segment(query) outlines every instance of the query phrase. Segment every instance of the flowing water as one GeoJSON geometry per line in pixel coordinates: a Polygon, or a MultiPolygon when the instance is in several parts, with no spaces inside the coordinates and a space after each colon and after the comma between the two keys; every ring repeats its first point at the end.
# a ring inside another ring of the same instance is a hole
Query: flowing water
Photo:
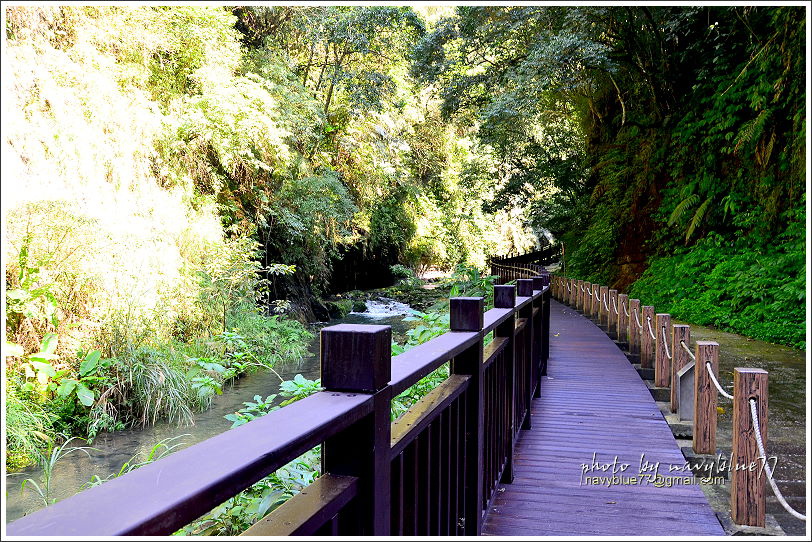
{"type": "MultiPolygon", "coordinates": [[[[702,326],[691,324],[691,340],[709,340],[719,343],[719,381],[728,393],[732,393],[733,370],[737,367],[761,368],[768,371],[768,420],[766,450],[769,457],[777,457],[774,479],[789,504],[803,513],[806,501],[806,375],[806,351],[768,343],[702,326]]],[[[730,401],[719,395],[717,404],[724,409],[717,420],[717,449],[729,457],[732,439],[732,411],[730,401]]],[[[788,535],[805,535],[805,523],[790,516],[777,501],[767,487],[767,513],[773,515],[788,535]]],[[[725,496],[729,497],[729,485],[725,484],[725,496]]]]}
{"type": "MultiPolygon", "coordinates": [[[[229,429],[232,423],[223,417],[243,407],[243,401],[252,401],[255,394],[264,397],[278,392],[280,380],[272,371],[262,371],[242,377],[223,390],[223,394],[215,398],[210,409],[196,415],[193,426],[180,428],[173,424],[162,423],[141,429],[133,429],[97,435],[87,455],[81,451],[74,451],[58,461],[53,473],[51,485],[52,497],[59,500],[72,496],[95,474],[103,479],[119,472],[123,464],[135,456],[145,458],[154,445],[164,439],[176,437],[171,443],[180,443],[182,447],[197,443],[229,429]]],[[[367,301],[367,310],[362,313],[350,313],[347,317],[334,320],[325,325],[344,323],[390,325],[394,339],[402,343],[406,332],[414,323],[402,319],[410,313],[410,306],[385,298],[367,301]]],[[[11,521],[42,507],[39,497],[29,486],[21,490],[22,481],[29,477],[40,484],[42,472],[34,467],[6,476],[6,521],[11,521]]],[[[298,362],[286,364],[275,368],[282,378],[289,381],[298,373],[309,379],[320,378],[319,341],[317,332],[308,349],[308,355],[298,362]]]]}

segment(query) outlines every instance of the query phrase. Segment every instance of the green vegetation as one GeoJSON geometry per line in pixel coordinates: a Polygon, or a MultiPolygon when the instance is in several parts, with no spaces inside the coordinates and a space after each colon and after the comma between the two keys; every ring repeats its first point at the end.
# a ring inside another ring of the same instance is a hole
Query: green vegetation
{"type": "MultiPolygon", "coordinates": [[[[192,535],[238,535],[315,480],[320,474],[321,455],[319,445],[227,501],[175,534],[192,535]]],[[[241,409],[224,417],[232,423],[232,429],[321,390],[320,380],[309,380],[298,373],[293,380],[281,382],[278,393],[263,398],[258,394],[241,409]]],[[[406,321],[421,321],[418,325],[406,332],[407,340],[403,345],[393,342],[391,351],[394,356],[449,331],[449,315],[447,311],[426,313],[415,311],[413,316],[405,317],[406,321]]],[[[391,400],[391,419],[395,419],[407,411],[409,407],[445,380],[449,374],[449,364],[446,363],[391,400]]],[[[469,296],[480,296],[493,289],[493,276],[481,277],[476,269],[460,265],[453,275],[447,279],[447,287],[469,296]]],[[[405,271],[400,272],[408,278],[413,275],[405,271]]],[[[489,334],[487,342],[493,337],[489,334]]],[[[492,308],[492,301],[487,308],[492,308]]]]}
{"type": "MultiPolygon", "coordinates": [[[[438,100],[409,75],[413,48],[426,32],[426,21],[409,7],[16,6],[7,8],[5,34],[10,94],[4,114],[6,181],[15,188],[4,193],[4,251],[6,259],[6,337],[12,347],[5,360],[9,419],[19,421],[7,448],[19,466],[42,441],[33,431],[54,436],[54,431],[93,437],[97,432],[164,419],[187,424],[193,412],[205,407],[227,382],[243,373],[243,363],[220,333],[238,333],[247,343],[267,341],[248,366],[269,366],[298,354],[277,341],[282,336],[298,342],[305,334],[292,324],[264,323],[270,315],[306,314],[312,293],[325,296],[333,265],[344,247],[377,254],[416,270],[432,265],[448,269],[461,262],[483,266],[486,255],[532,244],[532,236],[509,211],[484,212],[478,203],[482,192],[466,172],[478,168],[480,151],[469,128],[441,119],[438,100]],[[57,338],[52,360],[31,359],[49,333],[57,338]],[[267,326],[287,326],[278,333],[267,333],[267,326]],[[94,369],[81,370],[90,354],[94,369]]],[[[345,314],[353,305],[341,301],[333,313],[345,314]]]]}
{"type": "MultiPolygon", "coordinates": [[[[567,274],[617,287],[678,318],[800,348],[805,348],[805,10],[787,6],[457,6],[23,6],[6,7],[4,134],[4,213],[5,301],[4,390],[7,464],[14,470],[61,451],[70,438],[158,422],[187,424],[237,377],[300,358],[311,335],[302,323],[318,298],[329,298],[339,264],[376,265],[398,281],[384,293],[412,304],[420,321],[394,355],[447,331],[448,319],[437,300],[455,295],[484,295],[491,306],[493,277],[481,276],[488,256],[529,249],[548,231],[565,245],[567,274]],[[424,289],[418,276],[431,267],[455,273],[433,290],[424,289]]],[[[219,508],[189,533],[233,534],[295,492],[315,471],[316,452],[219,508]]],[[[395,417],[448,375],[445,365],[394,400],[395,417]]],[[[333,318],[364,307],[365,296],[355,291],[325,303],[333,318]]],[[[279,396],[290,402],[318,390],[319,383],[298,378],[283,384],[279,396]]],[[[230,419],[241,424],[277,405],[275,396],[257,398],[230,419]]]]}
{"type": "Polygon", "coordinates": [[[692,322],[707,323],[770,341],[804,348],[805,204],[805,18],[803,8],[762,6],[520,7],[459,7],[418,43],[413,74],[436,87],[443,98],[442,111],[447,117],[476,124],[480,142],[488,145],[487,161],[506,173],[489,179],[494,191],[492,209],[524,200],[530,221],[549,230],[565,244],[567,274],[627,290],[649,304],[692,322]]]}

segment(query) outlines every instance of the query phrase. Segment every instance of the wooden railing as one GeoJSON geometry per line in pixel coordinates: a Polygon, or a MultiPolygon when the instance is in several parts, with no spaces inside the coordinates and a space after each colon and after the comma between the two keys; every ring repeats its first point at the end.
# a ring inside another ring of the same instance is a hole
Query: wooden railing
{"type": "MultiPolygon", "coordinates": [[[[719,344],[712,341],[695,341],[695,353],[690,350],[690,325],[672,325],[670,314],[655,312],[653,306],[640,306],[640,302],[605,286],[569,277],[553,275],[551,281],[552,294],[555,299],[571,306],[591,318],[622,347],[628,347],[630,361],[639,362],[641,370],[652,372],[654,388],[669,388],[670,408],[673,413],[679,408],[678,377],[683,370],[693,368],[693,451],[697,454],[716,455],[717,394],[732,401],[733,420],[731,466],[731,518],[736,524],[764,527],[766,512],[766,483],[770,481],[779,502],[791,511],[773,482],[767,458],[760,452],[755,428],[758,423],[762,446],[766,446],[767,422],[767,370],[748,368],[734,368],[733,394],[727,393],[718,382],[719,366],[719,344]]],[[[795,511],[792,515],[805,519],[795,511]]]]}
{"type": "Polygon", "coordinates": [[[520,254],[516,253],[500,256],[489,257],[488,264],[494,263],[511,265],[514,264],[528,264],[547,265],[559,260],[561,255],[561,245],[557,244],[553,244],[541,249],[530,251],[520,254]]]}
{"type": "Polygon", "coordinates": [[[169,535],[315,446],[322,444],[322,474],[316,481],[247,530],[244,535],[478,535],[499,483],[512,481],[513,445],[521,428],[531,428],[531,398],[538,397],[549,351],[549,287],[544,276],[520,279],[515,286],[494,286],[495,308],[483,313],[483,297],[450,299],[450,331],[392,359],[390,326],[341,324],[321,330],[321,379],[325,390],[10,523],[6,533],[18,536],[169,535]],[[415,404],[400,418],[390,422],[391,399],[448,361],[451,376],[415,404]],[[494,339],[485,347],[485,338],[492,331],[494,339]]]}

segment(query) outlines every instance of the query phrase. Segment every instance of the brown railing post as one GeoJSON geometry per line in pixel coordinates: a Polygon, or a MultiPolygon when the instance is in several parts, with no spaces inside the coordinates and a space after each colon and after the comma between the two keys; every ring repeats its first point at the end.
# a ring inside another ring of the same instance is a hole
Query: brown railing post
{"type": "MultiPolygon", "coordinates": [[[[481,536],[481,512],[483,508],[484,398],[483,341],[479,340],[477,344],[453,358],[450,369],[453,374],[470,375],[465,414],[465,425],[467,429],[464,458],[467,463],[465,471],[465,491],[466,499],[464,516],[457,521],[464,525],[464,534],[472,536],[481,536]]],[[[451,298],[449,302],[450,308],[450,331],[463,332],[480,331],[483,327],[484,297],[473,298],[451,298]]],[[[495,290],[503,286],[495,286],[495,290]]]]}
{"type": "Polygon", "coordinates": [[[734,522],[741,525],[764,527],[766,510],[766,489],[767,475],[763,464],[769,459],[761,456],[755,437],[755,429],[751,414],[750,399],[755,399],[757,416],[762,441],[766,454],[768,406],[768,372],[761,369],[747,368],[734,368],[734,375],[732,437],[731,474],[731,515],[734,522]]]}
{"type": "Polygon", "coordinates": [[[651,335],[655,327],[654,306],[643,306],[641,321],[642,326],[641,337],[641,368],[652,368],[654,360],[654,340],[651,335]],[[651,323],[649,328],[649,318],[651,323]]]}
{"type": "Polygon", "coordinates": [[[579,279],[578,284],[578,309],[583,315],[584,309],[584,296],[586,295],[586,291],[584,289],[584,281],[579,279]]]}
{"type": "MultiPolygon", "coordinates": [[[[546,343],[549,337],[545,337],[545,328],[549,330],[548,320],[545,319],[545,310],[549,303],[547,299],[548,292],[539,295],[534,305],[538,308],[537,316],[534,320],[534,346],[533,350],[536,357],[534,361],[536,378],[534,379],[536,384],[533,395],[535,397],[541,397],[541,376],[543,376],[546,363],[544,352],[548,346],[546,343]]],[[[533,289],[537,291],[543,291],[545,286],[545,279],[539,276],[533,278],[533,289]]]]}
{"type": "Polygon", "coordinates": [[[617,337],[617,341],[622,344],[628,344],[629,316],[625,315],[628,310],[628,304],[629,302],[627,294],[618,294],[618,299],[617,301],[618,309],[616,331],[617,337]]]}
{"type": "Polygon", "coordinates": [[[322,449],[323,473],[356,476],[360,479],[359,494],[341,522],[342,534],[386,536],[390,533],[390,423],[391,389],[388,385],[391,375],[391,326],[341,324],[321,329],[321,379],[325,390],[369,394],[373,396],[373,412],[340,433],[326,440],[322,449]]]}
{"type": "Polygon", "coordinates": [[[640,299],[629,299],[629,352],[633,359],[641,363],[641,337],[640,328],[637,322],[642,318],[641,313],[640,299]]]}
{"type": "Polygon", "coordinates": [[[544,301],[542,307],[543,312],[542,323],[542,363],[541,376],[547,376],[547,366],[549,357],[550,335],[550,302],[551,298],[549,290],[544,295],[544,301]]]}
{"type": "Polygon", "coordinates": [[[680,345],[683,341],[685,345],[690,348],[690,326],[674,324],[672,327],[673,333],[672,347],[671,380],[671,412],[677,412],[679,405],[679,383],[677,380],[677,373],[686,365],[691,361],[688,352],[680,345]]]}
{"type": "MultiPolygon", "coordinates": [[[[526,385],[526,389],[516,391],[525,395],[526,411],[521,428],[527,430],[532,429],[531,412],[531,407],[534,385],[534,379],[535,375],[534,366],[535,353],[533,349],[535,342],[534,337],[536,329],[534,324],[533,307],[532,301],[519,310],[519,317],[526,319],[524,338],[525,343],[524,347],[525,355],[525,359],[516,359],[517,369],[523,371],[526,385]]],[[[523,297],[532,297],[533,293],[533,279],[521,279],[517,281],[517,295],[523,297]]]]}
{"type": "Polygon", "coordinates": [[[617,320],[618,314],[616,313],[616,309],[620,310],[617,303],[617,289],[609,289],[607,302],[609,307],[608,312],[608,333],[610,338],[617,339],[617,320]]]}
{"type": "Polygon", "coordinates": [[[693,452],[701,454],[714,454],[716,449],[717,401],[717,390],[706,368],[706,363],[710,362],[713,373],[718,376],[718,357],[719,347],[718,343],[710,341],[697,341],[695,349],[694,398],[693,452]]]}
{"type": "MultiPolygon", "coordinates": [[[[515,350],[515,330],[516,318],[515,313],[494,330],[494,337],[508,337],[509,343],[505,348],[506,372],[507,388],[509,392],[504,399],[507,403],[509,434],[507,446],[507,458],[501,480],[504,483],[513,483],[513,437],[515,430],[513,423],[515,416],[514,408],[516,388],[515,383],[515,350]]],[[[515,309],[516,300],[516,287],[509,285],[494,287],[494,307],[515,309]]]]}
{"type": "MultiPolygon", "coordinates": [[[[671,346],[666,343],[671,340],[671,319],[670,314],[662,313],[656,314],[656,327],[654,327],[654,331],[656,338],[655,374],[654,381],[654,385],[658,387],[668,387],[671,381],[671,360],[668,356],[668,350],[671,346]]],[[[671,354],[673,357],[673,348],[671,354]]]]}
{"type": "Polygon", "coordinates": [[[607,302],[608,303],[608,286],[600,286],[599,311],[599,324],[602,329],[605,330],[607,329],[608,319],[607,302]]]}
{"type": "Polygon", "coordinates": [[[600,285],[593,282],[592,287],[593,296],[592,317],[592,320],[599,324],[600,306],[600,285]]]}

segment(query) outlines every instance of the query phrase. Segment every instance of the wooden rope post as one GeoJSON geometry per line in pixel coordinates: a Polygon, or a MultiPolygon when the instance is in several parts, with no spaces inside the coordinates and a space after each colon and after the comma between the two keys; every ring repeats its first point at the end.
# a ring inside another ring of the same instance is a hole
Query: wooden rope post
{"type": "Polygon", "coordinates": [[[651,330],[655,330],[654,313],[654,306],[643,306],[640,320],[642,325],[641,338],[641,361],[640,359],[641,368],[652,368],[654,361],[654,339],[652,339],[649,329],[648,319],[651,318],[651,330]]]}
{"type": "Polygon", "coordinates": [[[731,515],[734,522],[741,525],[764,527],[766,510],[766,492],[767,474],[763,467],[768,458],[761,458],[755,436],[755,428],[752,421],[750,403],[751,398],[756,399],[756,408],[762,442],[766,452],[768,405],[768,372],[761,369],[747,368],[734,368],[734,375],[732,437],[731,474],[731,515]]]}
{"type": "Polygon", "coordinates": [[[583,290],[580,294],[581,299],[580,300],[580,304],[581,310],[583,315],[587,315],[589,306],[589,298],[587,292],[587,287],[589,286],[587,282],[582,280],[581,282],[581,286],[583,290]]]}
{"type": "Polygon", "coordinates": [[[597,321],[600,309],[600,293],[601,285],[592,283],[592,314],[589,316],[592,316],[592,319],[597,321]]]}
{"type": "Polygon", "coordinates": [[[611,338],[616,339],[617,337],[617,315],[615,311],[616,306],[619,313],[621,310],[617,303],[618,293],[616,289],[609,289],[608,294],[607,303],[609,307],[608,314],[608,333],[611,338]]]}
{"type": "MultiPolygon", "coordinates": [[[[469,429],[466,436],[464,457],[466,462],[466,477],[464,481],[466,500],[465,509],[460,511],[464,518],[473,518],[465,523],[465,534],[475,536],[481,535],[481,522],[478,521],[483,505],[484,415],[484,395],[483,342],[481,339],[472,347],[455,356],[451,363],[451,373],[461,375],[470,375],[464,422],[469,429]]],[[[450,331],[455,332],[482,331],[484,318],[483,314],[484,304],[484,297],[451,298],[449,302],[450,310],[450,331]]],[[[503,286],[494,286],[495,292],[503,286]]]]}
{"type": "Polygon", "coordinates": [[[563,294],[564,298],[563,300],[564,304],[568,305],[570,304],[570,300],[571,290],[570,292],[571,284],[571,279],[567,278],[565,281],[563,294]]]}
{"type": "Polygon", "coordinates": [[[583,293],[580,291],[583,286],[583,280],[578,280],[577,283],[576,305],[576,309],[583,312],[583,293]]]}
{"type": "Polygon", "coordinates": [[[618,306],[618,312],[616,326],[617,341],[620,343],[628,343],[628,329],[630,316],[627,316],[626,313],[628,310],[629,299],[627,294],[618,294],[617,304],[618,306]]]}
{"type": "Polygon", "coordinates": [[[671,394],[670,407],[672,412],[677,412],[679,405],[679,384],[677,375],[680,370],[691,361],[688,352],[682,347],[681,342],[684,342],[686,346],[690,348],[690,326],[675,324],[672,327],[672,335],[671,352],[672,356],[671,365],[671,394]]]}
{"type": "Polygon", "coordinates": [[[642,317],[640,299],[630,299],[629,302],[629,350],[630,354],[640,360],[641,346],[641,334],[637,322],[642,317]]]}
{"type": "MultiPolygon", "coordinates": [[[[494,337],[507,337],[510,341],[505,348],[506,372],[505,377],[507,381],[508,397],[503,398],[507,401],[507,418],[509,422],[509,436],[507,447],[507,457],[501,480],[502,483],[512,483],[514,478],[513,469],[513,436],[515,432],[514,422],[515,414],[514,410],[516,389],[515,368],[516,361],[515,334],[516,315],[514,314],[494,330],[494,337]]],[[[505,285],[494,288],[494,307],[515,309],[516,300],[516,286],[505,285]]]]}
{"type": "Polygon", "coordinates": [[[671,319],[670,314],[662,313],[657,313],[655,321],[656,325],[653,329],[656,337],[655,372],[654,385],[658,387],[666,387],[670,385],[671,381],[671,360],[668,356],[669,352],[673,356],[673,348],[668,343],[671,339],[672,332],[671,327],[671,319]],[[663,336],[663,330],[665,330],[665,336],[663,336]]]}
{"type": "Polygon", "coordinates": [[[606,330],[608,321],[608,312],[606,308],[606,303],[608,303],[608,286],[600,286],[599,307],[599,324],[602,329],[606,330]]]}
{"type": "Polygon", "coordinates": [[[574,278],[570,281],[571,283],[571,290],[569,300],[569,305],[574,308],[576,306],[577,294],[576,286],[577,282],[574,278]]]}
{"type": "Polygon", "coordinates": [[[714,454],[716,450],[717,402],[718,392],[706,368],[706,363],[710,362],[714,375],[718,375],[718,359],[719,347],[718,343],[711,341],[697,341],[695,349],[694,394],[693,451],[699,454],[714,454]]]}
{"type": "Polygon", "coordinates": [[[388,384],[391,377],[391,326],[340,324],[322,329],[320,335],[322,384],[326,391],[337,391],[373,394],[373,411],[347,429],[325,441],[322,450],[323,473],[360,477],[359,494],[343,527],[348,530],[344,534],[386,536],[390,534],[390,486],[391,482],[390,429],[391,389],[388,384]]]}

